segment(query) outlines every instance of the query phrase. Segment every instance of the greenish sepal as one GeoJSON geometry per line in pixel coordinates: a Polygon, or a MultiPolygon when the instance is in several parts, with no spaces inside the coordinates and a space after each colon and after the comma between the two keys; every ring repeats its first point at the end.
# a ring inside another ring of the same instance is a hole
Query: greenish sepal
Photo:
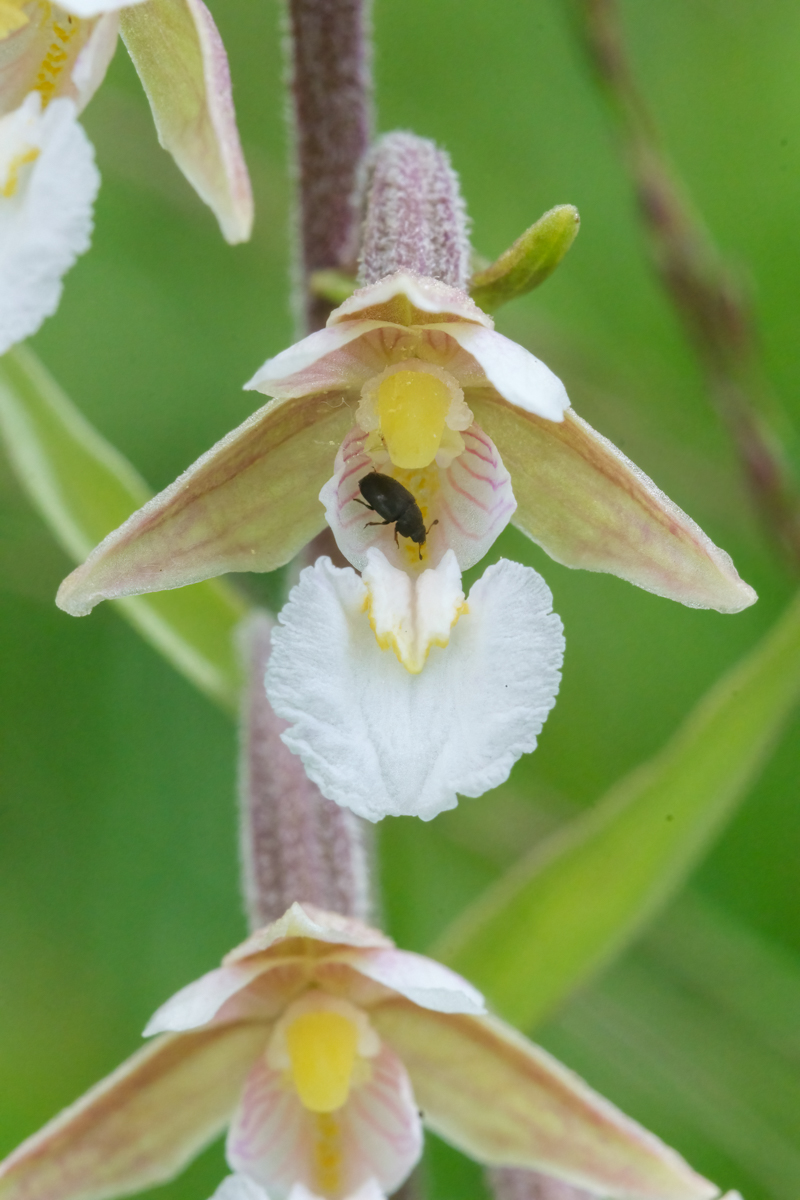
{"type": "Polygon", "coordinates": [[[573,205],[561,205],[548,211],[489,266],[473,275],[469,290],[474,301],[483,309],[489,312],[539,286],[552,274],[570,248],[581,226],[578,211],[573,205]]]}

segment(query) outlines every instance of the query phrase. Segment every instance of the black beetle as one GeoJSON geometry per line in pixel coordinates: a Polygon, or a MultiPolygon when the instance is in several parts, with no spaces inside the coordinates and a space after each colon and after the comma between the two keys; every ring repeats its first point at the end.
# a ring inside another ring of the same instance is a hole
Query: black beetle
{"type": "Polygon", "coordinates": [[[421,548],[425,543],[428,532],[439,521],[435,521],[426,530],[421,511],[412,493],[398,481],[391,477],[377,472],[373,472],[360,479],[359,488],[365,500],[354,499],[365,507],[381,516],[385,520],[366,523],[370,525],[384,525],[395,524],[395,541],[397,545],[398,533],[420,546],[419,557],[422,558],[421,548]]]}

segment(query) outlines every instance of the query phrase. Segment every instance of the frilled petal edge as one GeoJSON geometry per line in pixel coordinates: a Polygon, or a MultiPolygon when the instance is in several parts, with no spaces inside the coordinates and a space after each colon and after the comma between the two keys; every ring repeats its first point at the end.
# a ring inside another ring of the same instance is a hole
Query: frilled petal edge
{"type": "Polygon", "coordinates": [[[517,507],[513,522],[557,561],[567,566],[611,573],[656,594],[691,606],[735,614],[757,600],[754,590],[740,578],[728,554],[720,548],[634,464],[611,443],[570,410],[561,424],[552,423],[508,404],[495,393],[475,391],[469,397],[476,418],[496,445],[511,476],[517,507]]]}
{"type": "Polygon", "coordinates": [[[0,1198],[6,1200],[98,1200],[140,1190],[171,1178],[226,1126],[248,1072],[263,1046],[268,1032],[258,1025],[239,1024],[162,1037],[144,1048],[18,1148],[0,1166],[0,1198]]]}
{"type": "Polygon", "coordinates": [[[503,1022],[488,1016],[447,1015],[413,1009],[407,1002],[392,999],[374,1008],[369,1016],[375,1028],[405,1061],[426,1124],[473,1158],[488,1164],[515,1166],[540,1171],[615,1200],[708,1200],[719,1193],[716,1187],[696,1174],[677,1154],[588,1087],[577,1076],[503,1022]]]}
{"type": "Polygon", "coordinates": [[[367,588],[351,569],[335,569],[327,558],[304,571],[279,619],[282,625],[273,632],[273,650],[267,672],[267,692],[275,711],[291,724],[282,739],[302,759],[308,775],[330,799],[373,821],[388,815],[417,815],[427,820],[457,803],[457,793],[475,797],[504,780],[519,755],[533,748],[557,694],[564,643],[560,619],[551,612],[552,597],[543,580],[529,568],[504,560],[490,567],[469,593],[469,612],[459,619],[444,650],[435,644],[421,673],[411,675],[390,650],[380,650],[365,612],[367,588]]]}

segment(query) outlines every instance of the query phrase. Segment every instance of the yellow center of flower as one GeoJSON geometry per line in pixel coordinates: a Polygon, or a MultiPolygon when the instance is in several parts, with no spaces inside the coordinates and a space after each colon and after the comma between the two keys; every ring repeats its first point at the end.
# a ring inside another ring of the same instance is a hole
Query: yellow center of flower
{"type": "Polygon", "coordinates": [[[445,383],[434,375],[423,371],[401,370],[386,377],[379,386],[376,405],[380,426],[380,431],[391,459],[395,466],[411,470],[427,467],[433,460],[439,449],[445,427],[445,421],[451,402],[451,395],[445,383]]]}
{"type": "Polygon", "coordinates": [[[0,40],[4,39],[15,31],[28,23],[29,18],[22,10],[25,0],[0,0],[0,40]]]}
{"type": "Polygon", "coordinates": [[[82,39],[75,41],[76,37],[83,32],[83,24],[79,18],[66,14],[61,21],[52,21],[53,36],[39,68],[34,86],[42,96],[43,108],[52,99],[61,80],[62,72],[81,45],[82,39]]]}
{"type": "Polygon", "coordinates": [[[315,1113],[331,1113],[344,1105],[349,1095],[357,1059],[358,1031],[354,1022],[338,1012],[323,1009],[307,1012],[297,1016],[286,1028],[286,1042],[289,1055],[291,1076],[301,1101],[306,1108],[315,1113]]]}

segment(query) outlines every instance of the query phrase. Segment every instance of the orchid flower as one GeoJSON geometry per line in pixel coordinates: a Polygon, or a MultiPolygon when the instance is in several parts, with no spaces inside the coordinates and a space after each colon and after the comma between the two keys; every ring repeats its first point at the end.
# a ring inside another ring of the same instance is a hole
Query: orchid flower
{"type": "Polygon", "coordinates": [[[307,1200],[308,1194],[328,1200],[375,1200],[396,1190],[420,1159],[423,1123],[480,1162],[537,1169],[610,1198],[646,1200],[709,1200],[718,1190],[691,1170],[680,1157],[609,1104],[565,1068],[510,1027],[485,1013],[482,998],[466,981],[430,959],[396,949],[390,940],[357,920],[296,903],[279,920],[253,933],[214,970],[180,991],[155,1014],[144,1033],[157,1039],[23,1144],[0,1167],[0,1200],[95,1200],[136,1191],[172,1177],[227,1125],[226,1159],[233,1173],[218,1190],[218,1200],[307,1200]]]}
{"type": "Polygon", "coordinates": [[[350,568],[338,569],[324,559],[303,574],[280,618],[265,684],[273,707],[290,724],[283,737],[325,796],[372,820],[406,813],[429,819],[457,802],[458,792],[475,797],[503,781],[520,755],[532,750],[559,688],[563,634],[545,583],[531,568],[501,560],[464,596],[461,573],[481,560],[511,518],[554,557],[570,565],[610,571],[686,603],[735,612],[755,599],[727,556],[615,449],[572,413],[562,382],[527,350],[503,337],[463,288],[469,254],[464,209],[449,160],[433,144],[404,133],[382,138],[368,163],[361,268],[370,282],[333,311],[326,325],[264,364],[247,386],[274,398],[104,541],[60,587],[58,604],[78,616],[103,598],[184,585],[229,570],[270,569],[284,563],[321,529],[322,512],[350,568]],[[376,486],[383,495],[375,521],[364,512],[376,486]]]}
{"type": "Polygon", "coordinates": [[[44,0],[1,0],[0,5],[0,353],[37,330],[44,319],[55,311],[60,297],[62,276],[89,244],[93,203],[99,184],[92,150],[76,119],[102,81],[116,46],[120,27],[149,98],[161,140],[200,195],[213,208],[228,242],[247,240],[252,222],[252,197],[235,125],[226,55],[213,19],[201,0],[71,0],[61,7],[44,0]]]}
{"type": "MultiPolygon", "coordinates": [[[[755,593],[738,575],[730,559],[624,455],[572,411],[561,382],[532,354],[495,331],[491,320],[458,288],[401,270],[357,292],[331,314],[327,326],[267,362],[247,386],[274,397],[110,535],[62,584],[56,603],[72,615],[85,615],[103,599],[173,588],[232,571],[270,571],[288,562],[326,525],[321,492],[337,539],[354,565],[364,561],[369,544],[379,547],[389,562],[416,569],[417,546],[395,548],[391,530],[365,532],[349,499],[357,490],[345,460],[375,433],[376,389],[407,370],[437,411],[425,424],[427,439],[441,437],[434,458],[440,489],[437,501],[422,498],[426,523],[439,516],[424,548],[422,566],[436,565],[450,547],[462,568],[478,559],[508,519],[564,565],[613,573],[650,591],[694,606],[734,613],[755,602],[755,593]],[[465,452],[452,456],[461,437],[465,452]]],[[[374,438],[369,449],[385,467],[386,454],[374,438]]],[[[399,478],[414,478],[414,468],[389,466],[399,478]]]]}

